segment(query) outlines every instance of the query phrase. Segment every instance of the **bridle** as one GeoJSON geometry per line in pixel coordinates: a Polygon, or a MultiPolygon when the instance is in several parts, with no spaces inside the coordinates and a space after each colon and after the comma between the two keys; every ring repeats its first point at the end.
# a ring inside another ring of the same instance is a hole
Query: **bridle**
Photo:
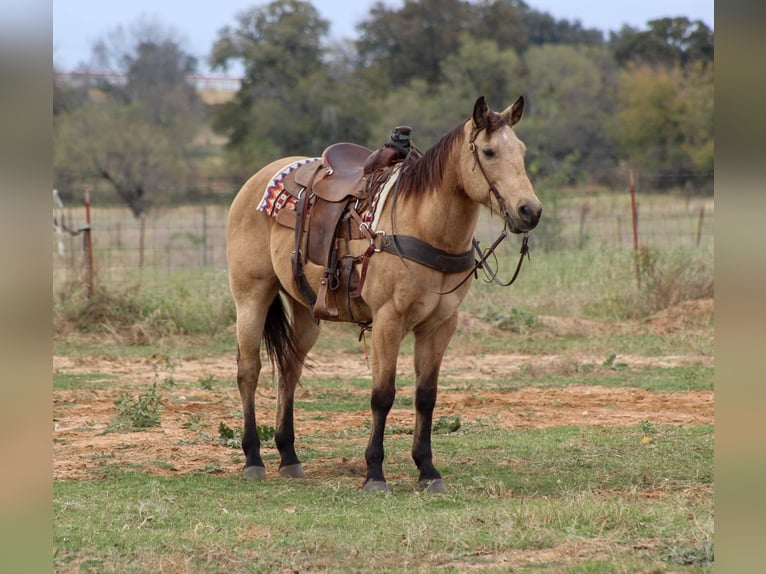
{"type": "Polygon", "coordinates": [[[485,282],[494,282],[502,286],[509,286],[514,283],[518,276],[525,255],[529,260],[528,233],[524,233],[520,253],[520,257],[513,275],[507,283],[498,279],[497,274],[489,265],[485,265],[486,260],[494,251],[497,246],[507,235],[507,229],[509,216],[505,202],[490,179],[479,157],[479,152],[475,142],[480,132],[488,127],[486,123],[479,125],[473,122],[469,143],[469,148],[474,158],[474,162],[479,168],[488,186],[488,192],[490,212],[492,208],[491,196],[494,197],[500,209],[504,224],[503,230],[498,238],[483,256],[479,247],[479,243],[474,237],[473,245],[480,257],[476,268],[482,268],[490,279],[485,282]]]}
{"type": "Polygon", "coordinates": [[[487,278],[485,282],[494,282],[502,286],[509,286],[514,283],[518,276],[525,256],[529,259],[528,234],[523,235],[520,257],[513,275],[509,281],[503,282],[497,277],[497,273],[487,262],[490,256],[495,256],[494,252],[499,245],[508,235],[507,227],[509,217],[505,203],[494,185],[490,180],[483,165],[480,160],[475,140],[480,132],[487,127],[487,123],[480,125],[473,123],[469,146],[476,164],[479,168],[488,186],[488,191],[490,210],[492,205],[491,199],[493,195],[503,216],[504,226],[500,234],[490,247],[482,251],[476,237],[472,238],[472,246],[478,257],[473,266],[461,280],[451,289],[444,291],[434,290],[417,277],[406,261],[396,243],[395,225],[396,207],[399,185],[401,178],[397,181],[393,191],[393,198],[391,214],[392,234],[392,245],[401,262],[415,281],[424,289],[432,294],[443,295],[452,293],[462,286],[472,275],[478,277],[478,270],[482,268],[487,278]]]}

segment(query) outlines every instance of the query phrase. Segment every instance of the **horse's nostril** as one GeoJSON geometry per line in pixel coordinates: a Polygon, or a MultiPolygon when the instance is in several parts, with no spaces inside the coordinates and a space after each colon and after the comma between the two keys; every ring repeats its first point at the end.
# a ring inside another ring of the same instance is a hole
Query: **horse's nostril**
{"type": "Polygon", "coordinates": [[[519,214],[522,220],[527,224],[532,226],[536,225],[539,220],[542,209],[539,204],[525,203],[519,207],[519,214]]]}

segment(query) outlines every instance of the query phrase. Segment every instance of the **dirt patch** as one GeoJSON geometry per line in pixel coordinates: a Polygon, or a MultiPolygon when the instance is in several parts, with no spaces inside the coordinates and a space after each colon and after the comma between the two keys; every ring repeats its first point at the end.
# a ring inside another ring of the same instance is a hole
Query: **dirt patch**
{"type": "MultiPolygon", "coordinates": [[[[236,366],[232,356],[189,360],[170,366],[161,358],[137,359],[53,357],[54,373],[108,377],[94,388],[54,390],[54,476],[56,480],[99,476],[105,462],[128,468],[134,466],[162,476],[204,470],[208,472],[239,472],[241,451],[219,445],[217,425],[221,422],[236,430],[241,428],[239,395],[235,385],[236,366]],[[160,427],[129,433],[105,432],[115,415],[115,401],[125,390],[134,396],[156,383],[160,386],[163,403],[160,427]],[[205,389],[199,382],[204,380],[231,381],[231,385],[205,389]]],[[[534,362],[548,361],[552,366],[564,358],[515,355],[494,355],[481,357],[447,357],[444,363],[444,388],[440,391],[435,417],[459,415],[463,424],[488,420],[498,428],[539,428],[563,425],[632,425],[644,420],[659,424],[695,425],[713,423],[713,391],[655,393],[638,389],[574,386],[558,389],[523,388],[507,390],[462,390],[460,382],[472,378],[490,378],[534,362]]],[[[317,412],[300,404],[309,405],[321,388],[321,379],[371,378],[363,355],[314,354],[311,377],[320,381],[300,388],[297,393],[296,427],[298,435],[317,433],[328,434],[364,430],[370,422],[367,407],[353,412],[317,412]]],[[[274,387],[267,378],[258,391],[258,408],[268,422],[272,421],[276,402],[274,387]]],[[[659,359],[626,356],[619,359],[629,364],[645,364],[651,361],[668,365],[708,360],[703,357],[666,357],[659,359]]],[[[413,408],[394,408],[389,417],[389,426],[413,427],[413,408]]],[[[412,381],[411,361],[403,361],[398,370],[403,381],[412,381]]],[[[335,462],[353,474],[360,472],[354,461],[335,462]]],[[[368,389],[350,389],[342,392],[358,394],[364,405],[368,389]]],[[[399,386],[401,396],[412,396],[412,383],[399,386]]]]}

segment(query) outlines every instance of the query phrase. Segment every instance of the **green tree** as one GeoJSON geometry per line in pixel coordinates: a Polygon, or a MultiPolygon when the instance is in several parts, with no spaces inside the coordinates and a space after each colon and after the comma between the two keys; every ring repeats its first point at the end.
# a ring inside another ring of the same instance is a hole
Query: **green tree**
{"type": "Polygon", "coordinates": [[[188,83],[188,75],[195,71],[196,62],[182,50],[174,32],[166,30],[156,23],[139,20],[128,33],[121,26],[93,45],[93,65],[100,71],[113,71],[125,81],[102,82],[91,88],[89,96],[79,101],[77,106],[64,106],[54,119],[54,175],[57,185],[65,192],[73,185],[101,181],[112,187],[138,218],[153,201],[183,193],[191,170],[190,166],[192,142],[203,121],[204,111],[193,85],[188,83]]]}
{"type": "Polygon", "coordinates": [[[356,44],[362,66],[374,68],[387,79],[392,88],[405,86],[412,80],[418,78],[424,79],[430,87],[442,80],[441,63],[444,58],[458,50],[461,33],[469,29],[472,19],[470,5],[462,0],[406,0],[400,9],[389,8],[381,2],[377,2],[370,10],[370,18],[359,25],[360,37],[356,44]]]}
{"type": "Polygon", "coordinates": [[[147,209],[150,198],[147,192],[155,196],[172,195],[175,191],[184,187],[184,173],[183,156],[178,146],[172,140],[168,131],[146,120],[147,110],[140,104],[128,104],[108,100],[101,102],[89,102],[71,113],[61,116],[54,125],[54,163],[58,176],[83,184],[100,180],[108,183],[128,206],[136,217],[141,217],[147,209]]]}
{"type": "Polygon", "coordinates": [[[242,176],[250,174],[255,167],[283,155],[320,153],[325,146],[341,139],[358,139],[366,136],[364,114],[360,113],[367,96],[367,90],[350,63],[350,57],[340,44],[332,50],[322,44],[330,26],[309,2],[297,0],[278,0],[262,7],[254,8],[237,15],[237,28],[227,27],[221,30],[212,51],[211,64],[224,70],[233,61],[241,62],[245,69],[245,77],[235,99],[215,111],[214,128],[228,138],[227,148],[232,169],[242,176]]]}
{"type": "Polygon", "coordinates": [[[697,62],[712,63],[714,58],[714,45],[713,32],[701,21],[691,21],[685,17],[650,19],[645,30],[640,30],[625,25],[618,33],[611,33],[610,42],[617,62],[622,66],[632,63],[687,68],[697,62]]]}
{"type": "Polygon", "coordinates": [[[470,19],[471,23],[469,29],[470,33],[476,38],[482,40],[494,41],[500,50],[512,49],[518,52],[524,49],[528,42],[527,32],[522,17],[520,4],[525,6],[525,3],[514,0],[484,0],[472,6],[473,15],[470,19]]]}
{"type": "Polygon", "coordinates": [[[619,88],[618,133],[622,155],[630,165],[644,171],[645,178],[654,177],[658,188],[692,183],[701,188],[712,182],[713,158],[713,81],[712,66],[700,64],[695,69],[684,71],[680,67],[666,68],[632,65],[621,73],[619,88]]]}
{"type": "Polygon", "coordinates": [[[524,54],[528,72],[529,109],[527,121],[518,125],[520,134],[531,134],[527,139],[529,168],[531,175],[541,177],[555,177],[558,183],[575,184],[584,177],[599,175],[590,171],[595,167],[602,169],[608,164],[616,164],[616,157],[608,151],[613,148],[606,122],[613,105],[604,86],[604,75],[594,58],[571,46],[549,44],[532,47],[524,54]]]}
{"type": "Polygon", "coordinates": [[[585,29],[579,21],[571,22],[567,20],[557,20],[547,12],[543,12],[530,8],[525,2],[518,2],[523,24],[526,34],[528,46],[538,46],[550,44],[591,45],[598,46],[604,43],[603,33],[595,28],[585,29]]]}

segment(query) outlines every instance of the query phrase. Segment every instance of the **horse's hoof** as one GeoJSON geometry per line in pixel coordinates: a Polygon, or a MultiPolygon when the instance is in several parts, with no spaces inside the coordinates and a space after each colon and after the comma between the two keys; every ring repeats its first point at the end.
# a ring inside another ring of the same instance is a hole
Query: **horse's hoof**
{"type": "Polygon", "coordinates": [[[447,489],[443,479],[439,478],[437,479],[424,479],[419,481],[419,486],[421,491],[427,493],[446,493],[447,489]]]}
{"type": "Polygon", "coordinates": [[[244,468],[242,475],[244,479],[248,480],[261,481],[266,479],[266,472],[264,467],[258,466],[249,466],[244,468]]]}
{"type": "Polygon", "coordinates": [[[369,480],[364,483],[363,488],[364,492],[383,492],[388,493],[389,489],[386,480],[369,480]]]}
{"type": "Polygon", "coordinates": [[[306,478],[306,475],[301,464],[299,463],[285,466],[279,468],[279,476],[285,478],[296,478],[301,479],[306,478]]]}

